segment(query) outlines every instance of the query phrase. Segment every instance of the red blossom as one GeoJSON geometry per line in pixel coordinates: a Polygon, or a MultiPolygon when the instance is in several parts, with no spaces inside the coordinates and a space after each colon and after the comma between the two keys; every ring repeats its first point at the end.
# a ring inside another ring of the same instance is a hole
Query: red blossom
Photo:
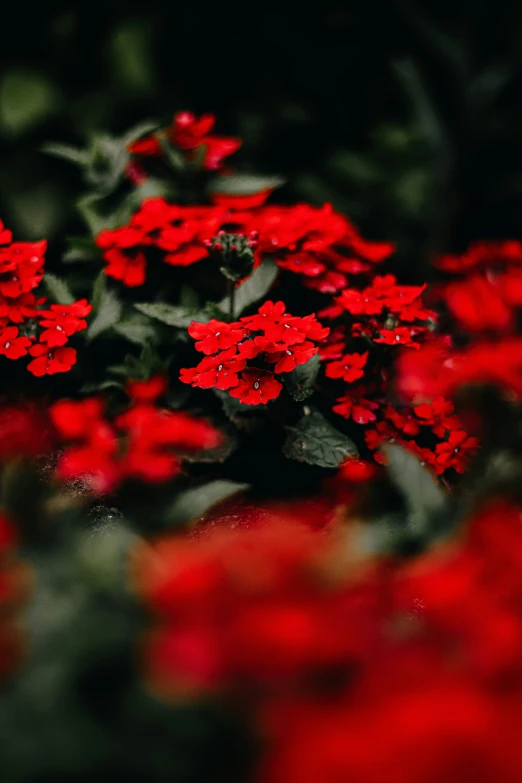
{"type": "Polygon", "coordinates": [[[374,343],[381,343],[389,345],[400,345],[409,347],[419,349],[420,345],[413,340],[415,334],[411,328],[405,327],[397,327],[393,329],[380,329],[380,337],[374,339],[374,343]]]}
{"type": "Polygon", "coordinates": [[[49,309],[39,311],[39,317],[43,316],[40,321],[40,325],[47,328],[40,334],[40,341],[51,347],[63,346],[72,335],[87,328],[87,322],[84,317],[89,315],[92,309],[92,305],[88,304],[86,299],[82,299],[72,304],[66,305],[51,305],[49,309]]]}
{"type": "Polygon", "coordinates": [[[275,363],[274,372],[277,373],[291,372],[298,366],[304,364],[318,352],[318,349],[312,342],[307,341],[289,346],[287,345],[274,344],[275,351],[271,351],[266,354],[266,360],[270,363],[275,363]]]}
{"type": "Polygon", "coordinates": [[[367,362],[368,356],[368,352],[361,354],[356,353],[346,354],[338,361],[334,361],[329,363],[326,368],[325,373],[327,377],[336,379],[341,378],[346,382],[351,383],[363,377],[364,373],[364,368],[367,362]]]}
{"type": "Polygon", "coordinates": [[[469,458],[477,452],[479,445],[479,441],[475,438],[468,435],[465,431],[459,430],[452,430],[448,436],[448,440],[437,445],[435,451],[438,464],[443,471],[449,468],[454,468],[457,472],[462,473],[466,469],[469,458]]]}
{"type": "Polygon", "coordinates": [[[242,371],[238,385],[230,391],[230,396],[238,399],[241,403],[249,405],[255,405],[264,404],[278,397],[282,389],[282,384],[277,381],[272,373],[254,368],[249,368],[242,371]]]}
{"type": "Polygon", "coordinates": [[[77,353],[75,349],[68,347],[59,347],[51,349],[46,345],[39,343],[32,346],[29,350],[30,356],[36,357],[28,364],[27,369],[37,377],[69,371],[76,362],[77,353]]]}
{"type": "Polygon", "coordinates": [[[367,398],[357,395],[347,394],[337,400],[333,407],[333,411],[347,419],[352,418],[357,424],[367,424],[376,420],[377,417],[375,411],[379,410],[380,404],[367,398]]]}
{"type": "Polygon", "coordinates": [[[503,297],[501,287],[493,281],[488,280],[480,275],[473,275],[464,281],[452,283],[445,288],[445,300],[451,313],[465,329],[476,331],[492,329],[497,330],[505,330],[511,325],[513,318],[512,310],[503,297]]]}
{"type": "Polygon", "coordinates": [[[229,324],[212,318],[208,323],[199,323],[193,322],[188,328],[188,334],[196,340],[195,349],[207,355],[214,354],[221,350],[230,348],[240,342],[245,336],[246,330],[237,324],[229,324]]]}
{"type": "Polygon", "coordinates": [[[12,326],[0,330],[0,353],[8,358],[14,360],[26,355],[32,343],[30,339],[24,336],[19,335],[18,327],[12,326]]]}
{"type": "Polygon", "coordinates": [[[105,419],[103,402],[96,397],[80,401],[59,401],[52,406],[50,415],[61,438],[72,442],[59,459],[56,475],[62,479],[80,479],[88,484],[95,493],[104,493],[114,490],[125,478],[139,478],[148,482],[160,482],[172,478],[180,471],[180,451],[209,449],[218,446],[222,439],[221,434],[210,425],[185,413],[167,411],[155,406],[154,399],[165,390],[164,378],[153,378],[146,382],[132,382],[128,390],[134,397],[135,403],[112,422],[105,419]]]}
{"type": "Polygon", "coordinates": [[[44,405],[36,402],[20,400],[13,403],[5,403],[0,406],[0,460],[23,457],[32,457],[49,453],[53,446],[55,437],[48,413],[44,405]]]}
{"type": "MultiPolygon", "coordinates": [[[[241,140],[237,138],[216,136],[209,134],[215,123],[215,116],[208,114],[198,118],[189,111],[182,111],[175,115],[171,127],[165,129],[162,133],[173,145],[186,152],[188,159],[192,159],[195,151],[202,147],[204,147],[203,168],[210,170],[220,169],[224,159],[234,153],[241,145],[241,140]]],[[[158,156],[162,154],[162,147],[158,139],[154,136],[148,136],[131,144],[128,150],[134,154],[149,156],[158,156]]]]}
{"type": "Polygon", "coordinates": [[[227,390],[236,386],[239,382],[238,373],[246,367],[246,360],[237,354],[234,347],[214,356],[205,357],[195,368],[185,368],[181,369],[180,381],[204,389],[217,388],[221,390],[227,390]]]}
{"type": "Polygon", "coordinates": [[[383,410],[384,417],[390,421],[398,430],[409,436],[414,436],[420,433],[420,427],[411,410],[407,409],[398,410],[389,405],[383,410]]]}

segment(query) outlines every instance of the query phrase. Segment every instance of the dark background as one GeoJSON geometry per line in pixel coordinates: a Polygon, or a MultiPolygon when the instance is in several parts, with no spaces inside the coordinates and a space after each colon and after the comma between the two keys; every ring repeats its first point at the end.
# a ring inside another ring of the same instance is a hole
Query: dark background
{"type": "Polygon", "coordinates": [[[139,119],[154,118],[169,123],[174,111],[184,108],[218,115],[218,132],[242,135],[245,143],[236,160],[239,165],[286,176],[289,182],[280,196],[320,204],[327,200],[350,215],[370,236],[398,240],[401,258],[413,266],[434,250],[459,248],[471,239],[519,236],[522,193],[522,116],[520,111],[522,47],[522,4],[505,2],[415,2],[411,0],[322,2],[310,13],[297,4],[253,4],[95,1],[73,4],[53,0],[38,4],[11,3],[3,10],[0,85],[0,139],[3,149],[0,173],[0,214],[20,238],[61,237],[81,229],[74,204],[83,187],[77,170],[65,162],[44,156],[39,149],[46,140],[82,144],[93,129],[120,133],[139,119]]]}

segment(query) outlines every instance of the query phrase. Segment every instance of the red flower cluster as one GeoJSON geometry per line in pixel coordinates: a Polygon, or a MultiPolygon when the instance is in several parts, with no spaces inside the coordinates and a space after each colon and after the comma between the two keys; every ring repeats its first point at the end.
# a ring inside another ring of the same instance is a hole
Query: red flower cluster
{"type": "Polygon", "coordinates": [[[266,301],[255,315],[243,317],[230,324],[213,319],[207,324],[193,322],[188,329],[190,335],[196,340],[195,348],[207,356],[194,368],[181,369],[180,381],[202,389],[216,388],[220,390],[229,390],[231,396],[248,405],[265,404],[279,395],[283,385],[273,375],[292,371],[297,367],[309,361],[319,350],[316,344],[328,335],[330,329],[322,327],[313,315],[295,317],[287,314],[284,302],[266,301]],[[249,360],[255,360],[255,365],[247,365],[249,360]]]}
{"type": "MultiPolygon", "coordinates": [[[[193,160],[203,148],[202,167],[207,170],[217,170],[221,168],[225,159],[238,150],[242,142],[237,138],[212,135],[211,132],[215,124],[215,117],[209,113],[198,118],[190,112],[182,111],[175,114],[171,127],[166,128],[159,134],[174,146],[183,151],[187,160],[193,160]]],[[[150,135],[131,144],[128,151],[133,154],[145,156],[162,156],[163,150],[158,135],[150,135]]]]}
{"type": "Polygon", "coordinates": [[[121,281],[129,287],[142,285],[145,281],[147,261],[146,252],[152,249],[159,250],[164,263],[174,266],[188,266],[204,258],[208,252],[204,242],[210,240],[220,227],[225,215],[224,210],[217,207],[195,207],[170,205],[162,198],[154,198],[144,201],[138,212],[133,215],[129,224],[120,228],[101,230],[96,239],[96,244],[104,251],[104,258],[107,263],[105,271],[107,275],[121,281]]]}
{"type": "Polygon", "coordinates": [[[246,235],[256,233],[258,244],[255,256],[257,265],[267,256],[273,257],[282,269],[302,275],[304,286],[325,293],[337,293],[348,285],[348,277],[370,270],[374,264],[382,261],[394,251],[393,244],[365,241],[345,217],[333,211],[330,205],[318,208],[303,204],[288,207],[259,205],[267,197],[267,192],[260,198],[256,197],[253,202],[242,197],[228,196],[217,200],[222,206],[187,207],[169,204],[160,198],[146,200],[127,226],[100,232],[95,242],[103,251],[107,265],[105,273],[129,286],[143,285],[146,273],[147,254],[153,249],[161,251],[163,260],[172,266],[186,266],[206,257],[209,240],[221,230],[246,235]]]}
{"type": "Polygon", "coordinates": [[[522,715],[522,531],[520,511],[505,506],[489,509],[472,521],[465,539],[409,562],[359,562],[359,569],[346,570],[346,554],[340,542],[350,543],[349,529],[338,539],[334,532],[318,537],[306,529],[281,522],[238,532],[218,530],[191,540],[176,538],[141,547],[135,554],[133,581],[160,622],[143,646],[146,680],[165,695],[217,690],[240,700],[248,694],[247,708],[265,737],[266,754],[258,779],[264,783],[299,781],[306,783],[372,783],[386,779],[408,783],[471,783],[497,781],[518,783],[522,774],[522,753],[516,736],[522,715]]]}
{"type": "Polygon", "coordinates": [[[21,400],[15,403],[7,403],[0,406],[0,461],[6,461],[23,457],[29,458],[47,454],[53,449],[55,434],[47,410],[43,404],[21,400]]]}
{"type": "Polygon", "coordinates": [[[37,376],[68,371],[76,362],[76,350],[65,346],[71,336],[87,327],[86,317],[91,311],[91,305],[84,299],[69,305],[50,305],[48,309],[43,308],[45,297],[38,297],[35,291],[41,283],[44,273],[46,242],[12,242],[11,232],[5,229],[0,221],[0,321],[0,355],[13,360],[29,355],[34,358],[29,363],[27,369],[37,376]]]}
{"type": "Polygon", "coordinates": [[[448,338],[442,336],[424,347],[415,358],[404,355],[399,362],[399,381],[401,390],[412,400],[428,400],[438,395],[451,396],[460,385],[493,383],[519,396],[522,396],[522,340],[518,334],[519,314],[522,307],[522,243],[512,241],[501,243],[481,243],[474,245],[462,256],[444,256],[438,263],[443,269],[465,274],[460,279],[439,286],[438,293],[453,320],[454,330],[458,335],[460,348],[456,348],[448,338]]]}
{"type": "Polygon", "coordinates": [[[187,414],[165,410],[158,406],[156,400],[165,392],[166,382],[158,377],[147,382],[131,381],[126,388],[132,401],[131,406],[111,422],[105,418],[103,401],[99,398],[90,398],[80,401],[61,400],[52,406],[50,412],[54,426],[63,440],[72,442],[61,456],[57,466],[57,476],[61,479],[82,479],[96,494],[112,491],[125,478],[137,478],[147,482],[162,482],[178,474],[181,468],[180,453],[217,447],[221,441],[221,434],[208,424],[187,414]]]}
{"type": "MultiPolygon", "coordinates": [[[[389,377],[393,359],[388,346],[400,346],[416,350],[405,352],[415,354],[423,342],[431,343],[436,314],[422,303],[422,295],[426,286],[400,285],[392,274],[374,276],[359,287],[346,288],[320,315],[332,320],[334,325],[328,339],[320,349],[321,356],[326,365],[325,374],[327,378],[343,381],[349,385],[347,392],[339,398],[333,408],[334,412],[364,427],[364,442],[372,452],[388,441],[397,443],[416,453],[422,462],[440,474],[450,469],[463,473],[469,457],[474,454],[478,446],[476,439],[467,436],[458,417],[454,415],[452,403],[439,395],[432,406],[396,407],[387,403],[389,377]]],[[[379,463],[385,459],[378,451],[374,457],[379,463]]]]}

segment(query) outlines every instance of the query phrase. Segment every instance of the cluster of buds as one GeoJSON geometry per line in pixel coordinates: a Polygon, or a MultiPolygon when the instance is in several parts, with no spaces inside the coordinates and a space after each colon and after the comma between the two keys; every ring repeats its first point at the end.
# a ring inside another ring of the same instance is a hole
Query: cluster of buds
{"type": "Polygon", "coordinates": [[[218,256],[221,265],[220,270],[227,279],[236,282],[250,274],[254,265],[254,251],[258,245],[258,231],[251,231],[248,235],[228,233],[222,230],[218,232],[217,236],[205,241],[205,245],[210,252],[218,256]]]}

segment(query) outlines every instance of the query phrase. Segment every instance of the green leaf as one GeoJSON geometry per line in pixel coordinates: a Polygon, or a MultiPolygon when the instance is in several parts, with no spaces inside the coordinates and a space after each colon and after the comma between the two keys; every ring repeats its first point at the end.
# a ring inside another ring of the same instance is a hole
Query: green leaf
{"type": "Polygon", "coordinates": [[[125,147],[142,137],[150,134],[157,130],[160,124],[159,122],[152,120],[144,120],[131,128],[121,137],[121,141],[125,147]]]}
{"type": "Polygon", "coordinates": [[[155,326],[146,318],[141,319],[138,313],[137,317],[133,316],[121,321],[117,324],[113,326],[113,331],[130,342],[142,346],[156,337],[157,333],[155,326]]]}
{"type": "Polygon", "coordinates": [[[320,365],[320,359],[319,354],[316,354],[306,363],[295,368],[292,372],[283,374],[282,378],[285,387],[294,400],[301,402],[311,396],[314,390],[313,387],[319,371],[320,365]]]}
{"type": "Polygon", "coordinates": [[[437,527],[438,520],[447,513],[448,501],[446,495],[432,473],[423,466],[416,456],[400,446],[392,444],[388,444],[382,447],[388,461],[388,473],[392,482],[402,494],[408,513],[408,528],[411,534],[418,538],[424,537],[437,527]]]}
{"type": "Polygon", "coordinates": [[[105,288],[100,292],[99,302],[96,309],[96,314],[87,331],[87,339],[92,340],[111,327],[118,323],[121,316],[122,306],[120,301],[115,293],[109,289],[105,288]]]}
{"type": "Polygon", "coordinates": [[[87,237],[70,237],[68,240],[68,249],[63,256],[62,260],[66,263],[71,263],[87,261],[100,258],[101,254],[99,249],[93,242],[91,238],[87,237]]]}
{"type": "Polygon", "coordinates": [[[138,303],[133,306],[140,312],[169,326],[180,328],[187,328],[193,320],[200,322],[208,322],[209,318],[204,312],[199,311],[195,311],[189,308],[171,305],[164,303],[138,303]]]}
{"type": "Polygon", "coordinates": [[[101,300],[103,295],[107,289],[107,277],[103,269],[98,275],[95,280],[93,286],[91,297],[91,302],[94,314],[96,314],[99,308],[101,300]]]}
{"type": "Polygon", "coordinates": [[[162,135],[157,137],[163,151],[166,160],[175,171],[178,171],[184,168],[185,162],[183,157],[180,152],[175,149],[162,135]]]}
{"type": "Polygon", "coordinates": [[[111,193],[119,183],[129,160],[129,155],[126,144],[123,139],[100,133],[93,135],[90,151],[89,163],[85,170],[85,179],[92,186],[105,195],[111,193]]]}
{"type": "Polygon", "coordinates": [[[36,70],[16,69],[4,70],[0,85],[0,128],[5,132],[15,135],[24,133],[35,127],[58,110],[61,98],[54,83],[45,75],[36,70]]]}
{"type": "Polygon", "coordinates": [[[70,304],[76,300],[65,281],[50,273],[46,272],[44,276],[44,282],[48,295],[52,298],[55,303],[62,304],[70,304]]]}
{"type": "Polygon", "coordinates": [[[286,457],[310,464],[328,468],[337,468],[346,457],[358,454],[357,448],[351,439],[338,431],[317,411],[312,411],[308,415],[304,415],[294,427],[287,427],[289,434],[283,446],[283,452],[286,457]]]}
{"type": "Polygon", "coordinates": [[[225,414],[232,419],[239,414],[246,414],[259,413],[256,407],[257,406],[247,405],[230,396],[229,392],[220,390],[214,388],[213,391],[220,400],[225,414]]]}
{"type": "Polygon", "coordinates": [[[247,490],[251,485],[225,480],[216,480],[202,486],[190,489],[180,493],[168,511],[168,517],[171,522],[179,524],[193,520],[198,521],[211,506],[233,495],[247,490]]]}
{"type": "MultiPolygon", "coordinates": [[[[270,259],[266,259],[260,266],[256,268],[248,279],[236,289],[235,294],[234,310],[236,315],[240,314],[249,306],[265,296],[270,289],[277,277],[279,269],[277,265],[270,259]]],[[[225,312],[228,311],[229,303],[228,296],[218,303],[219,308],[225,312]]]]}
{"type": "Polygon", "coordinates": [[[285,180],[280,177],[274,176],[266,176],[247,174],[234,174],[234,175],[218,177],[213,179],[209,185],[209,192],[218,194],[237,195],[237,196],[257,194],[266,190],[272,190],[284,184],[285,180]]]}
{"type": "Polygon", "coordinates": [[[46,154],[66,160],[82,167],[87,165],[89,161],[89,154],[88,150],[77,148],[70,145],[57,143],[48,143],[41,146],[41,151],[46,154]]]}
{"type": "MultiPolygon", "coordinates": [[[[113,380],[104,380],[106,381],[88,383],[83,385],[80,390],[82,394],[91,394],[109,389],[116,388],[120,390],[123,388],[123,384],[113,380]]],[[[126,378],[126,372],[121,375],[126,378]]],[[[112,368],[108,368],[109,370],[112,368]]]]}
{"type": "Polygon", "coordinates": [[[101,199],[100,194],[88,194],[78,199],[76,206],[78,211],[93,235],[97,235],[104,227],[109,227],[107,218],[102,214],[99,208],[99,203],[101,199]]]}

